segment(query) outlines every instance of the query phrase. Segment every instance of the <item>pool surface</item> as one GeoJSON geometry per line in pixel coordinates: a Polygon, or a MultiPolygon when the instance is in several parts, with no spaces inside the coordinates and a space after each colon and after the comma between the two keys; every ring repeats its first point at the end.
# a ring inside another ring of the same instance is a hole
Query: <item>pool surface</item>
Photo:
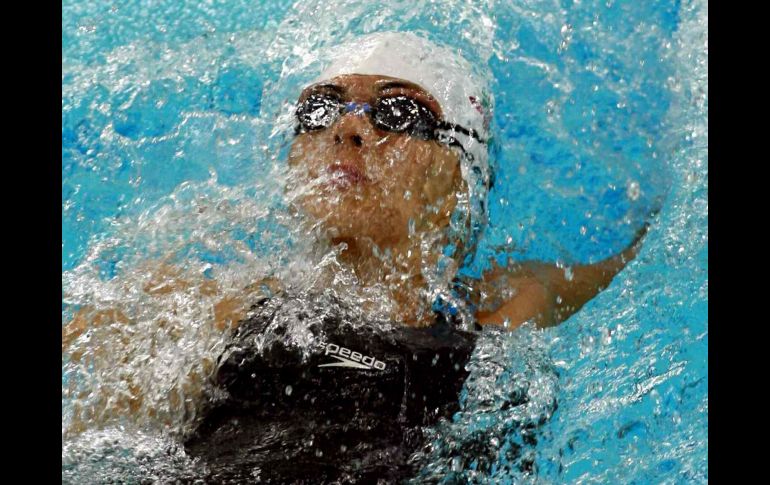
{"type": "Polygon", "coordinates": [[[491,261],[540,259],[565,265],[597,261],[623,250],[653,210],[657,210],[640,253],[598,296],[560,326],[539,332],[527,326],[510,333],[482,332],[455,417],[433,429],[431,445],[414,457],[422,468],[414,483],[429,479],[478,483],[705,483],[708,479],[708,44],[707,1],[567,1],[393,2],[322,1],[122,2],[118,5],[65,0],[62,9],[62,224],[63,324],[84,304],[105,307],[123,301],[141,323],[112,337],[105,328],[83,338],[105,343],[91,356],[62,355],[63,483],[137,482],[187,476],[193,467],[173,438],[185,430],[196,410],[187,401],[183,377],[200,371],[200,362],[221,349],[221,338],[202,325],[211,302],[191,293],[150,302],[138,294],[146,282],[141,262],[163,258],[202,279],[215,278],[234,290],[247,284],[250,275],[276,272],[299,281],[312,275],[315,263],[286,213],[282,190],[291,128],[285,121],[302,86],[317,76],[323,64],[315,52],[360,34],[388,30],[417,32],[435,41],[461,48],[467,58],[486,67],[495,98],[493,158],[496,182],[489,196],[489,222],[474,260],[461,270],[473,276],[489,266],[491,261]],[[131,407],[137,420],[89,410],[101,399],[131,407]],[[137,338],[120,366],[103,366],[121,338],[137,338]],[[161,313],[169,325],[162,331],[151,321],[161,313]],[[131,399],[137,388],[145,394],[140,404],[131,399]]]}

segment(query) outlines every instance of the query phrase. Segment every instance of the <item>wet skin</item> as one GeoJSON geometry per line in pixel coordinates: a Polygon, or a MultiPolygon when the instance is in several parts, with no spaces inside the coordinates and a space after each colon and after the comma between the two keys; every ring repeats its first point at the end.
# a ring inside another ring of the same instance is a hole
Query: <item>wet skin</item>
{"type": "MultiPolygon", "coordinates": [[[[356,247],[373,243],[382,248],[399,248],[409,244],[409,221],[413,221],[413,230],[419,231],[446,226],[456,203],[456,195],[462,183],[458,153],[433,140],[424,140],[404,134],[381,130],[373,125],[369,116],[353,112],[345,113],[330,127],[299,134],[292,144],[288,161],[306,190],[300,197],[299,206],[311,218],[321,220],[330,233],[333,242],[344,242],[356,247]]],[[[385,76],[347,75],[308,87],[300,94],[300,103],[313,93],[332,93],[341,97],[342,101],[375,104],[378,98],[403,95],[413,98],[441,117],[441,107],[431,95],[415,84],[385,76]]]]}

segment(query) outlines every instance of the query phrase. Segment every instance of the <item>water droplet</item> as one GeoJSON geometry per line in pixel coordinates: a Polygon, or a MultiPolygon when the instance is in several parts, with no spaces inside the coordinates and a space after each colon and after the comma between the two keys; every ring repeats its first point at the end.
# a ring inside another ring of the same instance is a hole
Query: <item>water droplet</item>
{"type": "Polygon", "coordinates": [[[612,343],[611,331],[608,329],[604,329],[602,337],[602,342],[604,345],[608,345],[612,343]]]}
{"type": "Polygon", "coordinates": [[[564,270],[565,279],[568,281],[572,281],[574,277],[574,275],[571,267],[565,267],[564,270]]]}
{"type": "Polygon", "coordinates": [[[639,183],[635,181],[631,181],[627,187],[627,195],[630,200],[635,201],[639,199],[640,193],[640,187],[639,183]]]}

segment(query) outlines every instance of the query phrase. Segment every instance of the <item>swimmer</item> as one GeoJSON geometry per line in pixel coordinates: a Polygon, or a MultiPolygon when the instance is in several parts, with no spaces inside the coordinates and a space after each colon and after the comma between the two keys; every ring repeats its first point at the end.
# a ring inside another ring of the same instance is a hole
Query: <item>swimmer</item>
{"type": "MultiPolygon", "coordinates": [[[[258,280],[239,296],[224,298],[213,308],[218,329],[234,329],[231,343],[214,372],[215,385],[228,390],[230,399],[210,413],[187,446],[191,453],[207,456],[211,463],[239,456],[253,469],[255,457],[243,458],[241,449],[256,450],[281,412],[292,414],[286,423],[311,417],[318,434],[333,422],[329,409],[338,409],[333,418],[350,419],[361,414],[361,426],[370,428],[372,413],[378,413],[377,423],[429,424],[450,415],[466,374],[464,368],[476,338],[470,331],[489,324],[512,330],[529,321],[543,328],[563,322],[601,291],[636,256],[646,225],[624,252],[597,263],[572,265],[568,271],[552,263],[534,261],[495,266],[476,280],[458,280],[455,272],[473,252],[486,219],[486,199],[492,180],[488,150],[493,97],[458,53],[410,33],[385,33],[368,35],[338,48],[329,67],[300,93],[294,111],[295,135],[287,158],[293,186],[286,188],[292,209],[308,223],[308,231],[330,246],[338,248],[340,266],[355,274],[359,287],[384,287],[395,307],[390,319],[403,327],[391,336],[351,334],[339,329],[343,318],[319,316],[312,336],[330,339],[311,362],[329,362],[329,349],[347,352],[335,362],[363,370],[361,376],[347,377],[294,356],[288,345],[259,356],[252,339],[265,332],[287,335],[272,326],[275,313],[297,301],[275,277],[258,280]],[[324,409],[306,408],[299,396],[312,395],[325,404],[324,409]],[[269,418],[254,413],[255,401],[278,413],[269,418]],[[425,374],[447,384],[432,387],[428,380],[413,377],[425,374]],[[391,379],[388,384],[371,372],[386,370],[391,379]],[[429,371],[438,355],[446,356],[433,375],[429,371]],[[424,386],[407,388],[404,382],[422,382],[424,386]],[[420,402],[409,401],[415,392],[422,393],[420,402]],[[366,367],[365,357],[383,368],[366,367]],[[442,282],[454,288],[436,290],[442,282]]],[[[125,316],[117,310],[94,315],[83,310],[63,330],[63,348],[93,325],[127,321],[125,316]]],[[[144,291],[161,294],[190,284],[164,266],[144,291]]],[[[282,455],[280,481],[296,467],[287,461],[286,443],[297,437],[289,434],[269,456],[282,455]]],[[[382,447],[397,447],[402,433],[392,438],[384,430],[382,447]]],[[[291,457],[307,465],[314,457],[291,457]]],[[[371,473],[387,473],[382,466],[371,473]]],[[[215,284],[204,291],[217,292],[215,284]]]]}

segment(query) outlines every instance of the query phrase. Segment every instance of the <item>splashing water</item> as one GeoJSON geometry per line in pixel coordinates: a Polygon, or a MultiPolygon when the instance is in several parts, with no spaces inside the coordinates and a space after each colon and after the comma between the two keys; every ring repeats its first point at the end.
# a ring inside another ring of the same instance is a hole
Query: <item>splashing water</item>
{"type": "Polygon", "coordinates": [[[286,168],[293,104],[302,87],[321,71],[325,48],[364,33],[387,30],[413,31],[462,50],[467,58],[489,68],[496,105],[493,123],[495,184],[489,195],[489,222],[474,259],[460,271],[475,276],[495,259],[540,259],[564,265],[597,260],[622,250],[654,206],[661,206],[639,255],[606,290],[561,326],[541,332],[526,326],[510,334],[486,329],[478,341],[457,415],[429,430],[430,442],[412,458],[422,469],[415,480],[432,478],[482,483],[649,482],[707,481],[708,211],[707,3],[699,1],[615,2],[387,2],[386,6],[340,0],[328,2],[227,2],[214,5],[129,2],[116,6],[76,2],[63,3],[62,147],[63,324],[79,313],[101,323],[75,337],[63,354],[63,481],[68,483],[180,479],[193,475],[194,465],[176,443],[194,427],[214,364],[224,345],[227,329],[216,325],[216,304],[268,274],[296,288],[333,287],[342,297],[384,317],[393,311],[382,288],[359,288],[355,276],[337,268],[333,282],[325,280],[319,268],[339,265],[334,254],[313,245],[287,206],[284,190],[293,181],[286,168]]]}

